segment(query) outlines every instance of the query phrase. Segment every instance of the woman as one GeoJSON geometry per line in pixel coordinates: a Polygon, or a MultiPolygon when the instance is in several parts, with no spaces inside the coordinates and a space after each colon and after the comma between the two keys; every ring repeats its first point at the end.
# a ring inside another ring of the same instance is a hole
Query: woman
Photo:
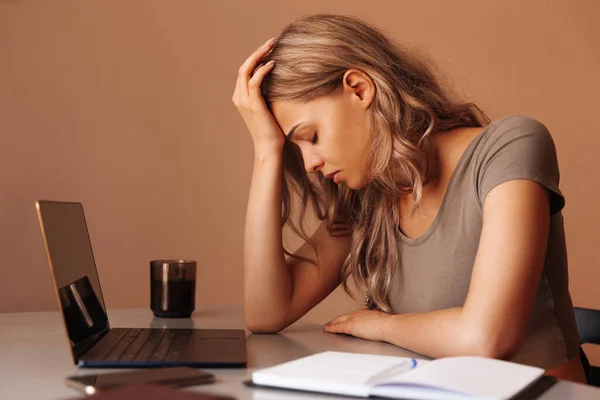
{"type": "Polygon", "coordinates": [[[477,355],[500,358],[543,367],[556,377],[583,382],[585,378],[578,354],[578,336],[569,291],[562,213],[564,200],[558,187],[559,174],[554,142],[545,126],[532,118],[511,116],[491,122],[475,104],[458,102],[442,84],[424,58],[389,41],[379,30],[355,18],[332,15],[314,15],[295,21],[253,53],[240,68],[233,100],[251,133],[256,153],[248,204],[244,246],[246,323],[252,332],[276,332],[290,325],[331,293],[341,282],[348,292],[349,279],[365,297],[365,308],[336,318],[324,326],[324,331],[388,342],[428,356],[477,355]],[[282,244],[282,227],[286,222],[307,241],[298,251],[288,258],[282,244]],[[301,227],[310,208],[322,222],[310,239],[301,227]],[[301,198],[300,229],[289,220],[293,190],[301,198]]]}

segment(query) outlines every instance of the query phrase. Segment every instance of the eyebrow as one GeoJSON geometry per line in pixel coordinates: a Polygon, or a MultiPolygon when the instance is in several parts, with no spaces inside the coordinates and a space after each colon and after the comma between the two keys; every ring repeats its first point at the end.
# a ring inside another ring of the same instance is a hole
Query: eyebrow
{"type": "Polygon", "coordinates": [[[288,140],[291,140],[293,135],[298,127],[304,123],[304,122],[305,121],[301,122],[292,127],[287,136],[286,136],[288,140]]]}

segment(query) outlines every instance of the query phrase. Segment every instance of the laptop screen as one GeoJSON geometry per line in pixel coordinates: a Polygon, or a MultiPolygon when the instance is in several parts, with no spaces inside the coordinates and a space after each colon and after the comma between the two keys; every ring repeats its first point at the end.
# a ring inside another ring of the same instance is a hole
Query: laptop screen
{"type": "Polygon", "coordinates": [[[80,354],[96,342],[109,328],[108,320],[103,299],[82,204],[78,203],[43,201],[37,201],[36,205],[46,247],[47,254],[60,308],[68,335],[75,362],[80,354]]]}

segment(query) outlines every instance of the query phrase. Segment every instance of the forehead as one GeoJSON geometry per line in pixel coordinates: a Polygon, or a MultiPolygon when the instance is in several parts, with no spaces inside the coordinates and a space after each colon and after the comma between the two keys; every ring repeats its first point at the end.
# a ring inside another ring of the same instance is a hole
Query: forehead
{"type": "Polygon", "coordinates": [[[336,106],[336,100],[339,98],[335,96],[322,96],[307,102],[293,101],[275,101],[271,103],[271,110],[276,120],[286,135],[292,127],[300,123],[316,123],[323,116],[331,113],[336,106]]]}
{"type": "Polygon", "coordinates": [[[276,101],[271,103],[271,110],[274,117],[279,125],[286,135],[293,126],[308,119],[311,115],[311,102],[283,101],[276,101]]]}

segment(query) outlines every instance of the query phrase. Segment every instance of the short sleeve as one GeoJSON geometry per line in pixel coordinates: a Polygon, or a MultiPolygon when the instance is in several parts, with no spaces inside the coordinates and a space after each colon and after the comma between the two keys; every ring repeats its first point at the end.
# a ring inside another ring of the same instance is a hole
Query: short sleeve
{"type": "Polygon", "coordinates": [[[552,215],[558,212],[565,206],[565,200],[559,189],[559,169],[555,145],[550,133],[544,124],[532,118],[521,116],[512,116],[496,121],[480,144],[476,182],[478,199],[481,206],[487,194],[496,186],[507,181],[517,179],[526,179],[534,181],[546,188],[550,194],[552,215]]]}

